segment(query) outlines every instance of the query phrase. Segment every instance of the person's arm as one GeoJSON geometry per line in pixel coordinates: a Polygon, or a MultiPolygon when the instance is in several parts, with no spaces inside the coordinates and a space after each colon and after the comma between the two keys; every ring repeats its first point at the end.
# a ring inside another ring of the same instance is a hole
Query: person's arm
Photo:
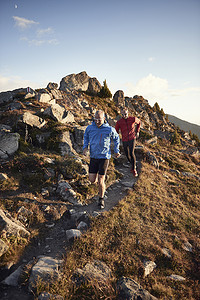
{"type": "Polygon", "coordinates": [[[139,133],[141,125],[141,123],[140,118],[139,120],[136,116],[135,118],[135,123],[137,124],[136,129],[136,137],[139,137],[139,133]]]}
{"type": "Polygon", "coordinates": [[[84,135],[83,150],[83,154],[86,155],[88,149],[89,139],[88,128],[86,128],[84,135]]]}
{"type": "Polygon", "coordinates": [[[116,133],[119,133],[120,125],[119,127],[119,123],[118,120],[115,126],[115,130],[118,132],[116,133]]]}

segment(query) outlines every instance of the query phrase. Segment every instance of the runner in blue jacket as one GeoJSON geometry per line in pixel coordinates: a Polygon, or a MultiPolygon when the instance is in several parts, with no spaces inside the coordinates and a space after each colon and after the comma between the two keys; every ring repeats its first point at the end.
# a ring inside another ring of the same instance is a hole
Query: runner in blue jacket
{"type": "Polygon", "coordinates": [[[92,183],[96,183],[98,180],[99,188],[99,205],[102,210],[104,207],[105,182],[105,178],[109,163],[109,159],[111,158],[111,151],[110,144],[112,139],[114,143],[114,151],[116,159],[120,156],[119,149],[119,145],[120,141],[119,136],[115,129],[107,123],[105,123],[105,116],[104,111],[100,110],[95,113],[95,118],[91,125],[87,126],[84,135],[83,154],[86,155],[88,149],[88,145],[90,145],[90,156],[89,175],[89,179],[92,183]]]}

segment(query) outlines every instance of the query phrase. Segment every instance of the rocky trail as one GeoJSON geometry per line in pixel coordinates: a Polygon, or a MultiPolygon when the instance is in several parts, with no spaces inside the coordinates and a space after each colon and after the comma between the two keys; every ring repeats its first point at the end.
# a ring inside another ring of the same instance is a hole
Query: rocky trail
{"type": "MultiPolygon", "coordinates": [[[[18,285],[14,286],[5,284],[2,284],[2,281],[15,271],[18,267],[23,266],[33,260],[40,256],[46,256],[58,259],[62,259],[68,248],[73,243],[73,239],[68,239],[66,235],[66,231],[77,228],[77,223],[82,221],[89,226],[89,216],[98,216],[106,211],[110,210],[119,203],[119,201],[127,195],[127,191],[133,187],[139,177],[134,178],[130,172],[130,164],[123,158],[116,163],[116,169],[121,173],[122,177],[107,188],[105,196],[105,208],[101,210],[98,207],[97,202],[98,196],[93,197],[93,200],[91,204],[82,206],[71,205],[68,209],[67,213],[65,213],[60,220],[46,224],[42,234],[32,240],[29,246],[26,248],[17,265],[13,266],[9,271],[0,271],[0,277],[1,281],[0,288],[0,299],[5,300],[30,300],[34,299],[34,295],[28,291],[27,285],[18,285]]],[[[141,162],[138,160],[137,165],[138,172],[140,173],[141,169],[141,162]]]]}

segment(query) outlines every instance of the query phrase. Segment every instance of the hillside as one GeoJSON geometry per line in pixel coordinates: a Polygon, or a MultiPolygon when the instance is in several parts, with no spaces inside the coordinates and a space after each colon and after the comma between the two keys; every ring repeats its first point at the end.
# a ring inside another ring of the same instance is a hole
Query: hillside
{"type": "Polygon", "coordinates": [[[200,188],[200,150],[198,141],[194,141],[182,130],[171,123],[161,111],[151,107],[146,99],[141,96],[124,97],[123,91],[118,91],[111,97],[104,98],[103,88],[96,78],[89,77],[85,71],[78,74],[70,74],[62,79],[59,86],[55,83],[49,83],[47,87],[40,89],[22,88],[12,91],[0,93],[0,200],[0,300],[63,299],[199,299],[200,262],[199,258],[200,242],[200,216],[199,212],[200,188]],[[101,109],[105,111],[108,123],[113,126],[119,118],[120,106],[128,107],[130,115],[135,115],[141,120],[142,124],[136,150],[138,178],[131,177],[130,169],[120,145],[122,154],[119,159],[111,158],[106,181],[106,194],[105,209],[99,210],[97,204],[97,185],[89,183],[88,176],[89,157],[85,157],[82,152],[83,136],[87,125],[91,123],[96,110],[101,109]]]}
{"type": "Polygon", "coordinates": [[[200,140],[200,126],[180,119],[174,116],[168,114],[168,117],[169,121],[173,123],[181,129],[185,131],[185,132],[189,132],[191,131],[192,133],[197,135],[200,140]]]}

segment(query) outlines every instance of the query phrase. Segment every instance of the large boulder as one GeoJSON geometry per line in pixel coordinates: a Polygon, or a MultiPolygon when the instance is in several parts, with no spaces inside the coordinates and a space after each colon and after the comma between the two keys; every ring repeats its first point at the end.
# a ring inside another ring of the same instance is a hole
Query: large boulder
{"type": "Polygon", "coordinates": [[[60,260],[52,258],[53,257],[40,256],[38,262],[33,266],[29,280],[29,288],[31,291],[33,287],[34,288],[35,283],[40,279],[44,281],[52,282],[59,278],[59,269],[63,262],[63,260],[60,260]]]}
{"type": "Polygon", "coordinates": [[[22,223],[18,221],[11,217],[11,216],[9,213],[5,212],[1,209],[0,210],[0,229],[2,236],[8,237],[9,236],[21,236],[26,237],[30,235],[30,234],[24,227],[22,223]]]}
{"type": "Polygon", "coordinates": [[[72,137],[72,141],[73,147],[74,148],[76,152],[81,153],[82,153],[83,142],[84,136],[85,131],[87,126],[78,126],[74,127],[74,129],[72,137]]]}
{"type": "Polygon", "coordinates": [[[89,92],[91,94],[95,94],[99,93],[102,87],[98,80],[95,78],[90,78],[89,81],[87,92],[89,92]]]}
{"type": "Polygon", "coordinates": [[[84,71],[77,74],[72,74],[68,75],[61,80],[60,85],[60,90],[65,91],[73,90],[82,91],[87,91],[91,93],[98,93],[101,89],[101,85],[96,78],[93,78],[89,77],[85,71],[84,71]]]}
{"type": "Polygon", "coordinates": [[[18,150],[19,144],[20,135],[18,133],[0,132],[0,158],[6,159],[11,155],[13,154],[18,150]]]}
{"type": "Polygon", "coordinates": [[[122,90],[118,90],[114,95],[113,97],[113,101],[119,106],[124,106],[125,102],[124,93],[122,90]]]}
{"type": "Polygon", "coordinates": [[[62,106],[58,104],[53,104],[44,111],[44,114],[48,115],[54,119],[54,120],[59,122],[63,124],[74,122],[74,115],[69,111],[68,111],[62,106]]]}
{"type": "Polygon", "coordinates": [[[49,90],[56,89],[58,88],[58,84],[56,83],[49,82],[47,86],[48,91],[49,90]]]}
{"type": "Polygon", "coordinates": [[[74,275],[74,278],[77,283],[90,281],[91,280],[95,279],[104,284],[108,281],[106,280],[111,277],[111,270],[104,262],[97,260],[92,261],[94,262],[90,262],[85,265],[83,269],[77,269],[74,275]]]}
{"type": "Polygon", "coordinates": [[[23,123],[24,123],[31,126],[32,127],[36,127],[40,129],[45,126],[46,122],[45,120],[29,112],[25,112],[22,117],[22,119],[23,123]]]}
{"type": "Polygon", "coordinates": [[[51,95],[48,93],[39,93],[37,96],[37,100],[42,103],[54,104],[55,102],[54,98],[52,101],[51,95]]]}
{"type": "Polygon", "coordinates": [[[69,156],[73,156],[77,155],[77,153],[73,148],[72,142],[71,139],[70,132],[68,131],[64,131],[60,136],[59,148],[62,156],[69,155],[69,156]]]}

